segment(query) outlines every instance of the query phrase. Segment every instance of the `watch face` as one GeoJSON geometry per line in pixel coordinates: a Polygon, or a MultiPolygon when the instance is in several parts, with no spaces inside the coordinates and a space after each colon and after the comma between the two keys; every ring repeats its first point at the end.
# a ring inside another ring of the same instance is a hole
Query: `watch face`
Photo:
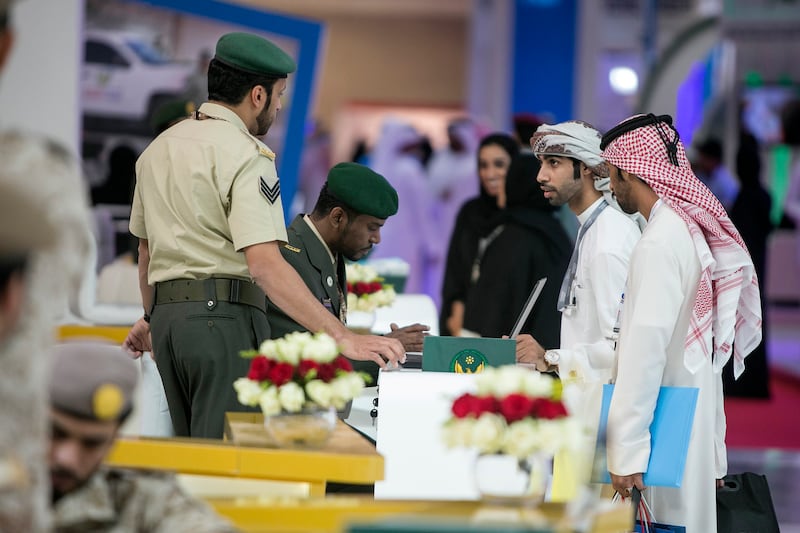
{"type": "Polygon", "coordinates": [[[560,359],[560,357],[558,353],[547,351],[544,356],[545,361],[549,364],[554,365],[558,364],[560,359]]]}

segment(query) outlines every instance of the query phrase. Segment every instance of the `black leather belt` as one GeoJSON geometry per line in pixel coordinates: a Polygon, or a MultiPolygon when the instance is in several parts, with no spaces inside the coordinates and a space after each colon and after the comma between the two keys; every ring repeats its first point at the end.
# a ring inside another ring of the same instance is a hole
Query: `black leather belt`
{"type": "Polygon", "coordinates": [[[170,303],[189,302],[205,302],[208,309],[215,309],[217,301],[220,301],[249,305],[266,312],[266,305],[265,294],[256,284],[244,280],[224,278],[211,278],[202,280],[186,280],[182,279],[156,283],[155,298],[155,305],[170,303]]]}

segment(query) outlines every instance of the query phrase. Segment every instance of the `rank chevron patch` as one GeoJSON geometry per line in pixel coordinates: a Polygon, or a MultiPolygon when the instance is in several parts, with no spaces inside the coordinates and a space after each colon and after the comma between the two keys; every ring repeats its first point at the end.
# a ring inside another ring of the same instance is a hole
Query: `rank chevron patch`
{"type": "Polygon", "coordinates": [[[259,179],[259,185],[261,194],[272,204],[277,200],[280,195],[280,182],[278,179],[272,187],[268,186],[265,179],[261,176],[259,179]]]}

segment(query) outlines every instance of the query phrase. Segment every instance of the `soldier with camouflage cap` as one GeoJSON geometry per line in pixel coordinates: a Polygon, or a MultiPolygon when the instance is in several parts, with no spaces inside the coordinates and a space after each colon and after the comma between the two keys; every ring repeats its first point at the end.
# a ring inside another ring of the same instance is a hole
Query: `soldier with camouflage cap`
{"type": "Polygon", "coordinates": [[[137,356],[151,347],[149,319],[152,313],[152,348],[161,375],[176,435],[222,438],[225,411],[246,410],[237,400],[232,382],[247,373],[247,361],[238,356],[239,351],[256,347],[269,336],[264,293],[306,328],[325,331],[335,338],[346,356],[385,364],[405,357],[401,344],[393,339],[352,334],[314,298],[296,272],[283,259],[278,246],[287,240],[274,153],[258,138],[266,134],[279,111],[288,76],[296,67],[294,61],[276,45],[256,35],[236,32],[220,37],[208,73],[209,101],[201,105],[193,119],[180,122],[156,138],[137,161],[137,179],[129,229],[139,240],[139,268],[145,316],[136,323],[124,345],[128,351],[137,356]]]}
{"type": "MultiPolygon", "coordinates": [[[[329,172],[312,213],[298,215],[287,230],[288,242],[281,249],[284,258],[298,273],[314,296],[335,316],[346,324],[347,283],[344,258],[355,262],[367,255],[373,246],[381,241],[381,229],[389,217],[398,212],[398,194],[383,176],[360,164],[347,162],[335,165],[329,172]]],[[[425,333],[430,327],[419,324],[399,328],[392,323],[392,331],[385,336],[402,341],[405,351],[421,351],[425,333]]],[[[292,331],[306,331],[304,327],[290,317],[268,299],[268,314],[272,338],[278,338],[292,331]]],[[[363,369],[377,374],[377,366],[371,362],[365,362],[363,369]]]]}
{"type": "Polygon", "coordinates": [[[52,432],[49,459],[55,531],[166,531],[225,532],[236,529],[216,515],[208,505],[186,494],[170,474],[103,467],[102,463],[113,446],[120,426],[131,412],[139,372],[136,364],[116,346],[94,342],[61,344],[54,348],[50,384],[52,432]]]}

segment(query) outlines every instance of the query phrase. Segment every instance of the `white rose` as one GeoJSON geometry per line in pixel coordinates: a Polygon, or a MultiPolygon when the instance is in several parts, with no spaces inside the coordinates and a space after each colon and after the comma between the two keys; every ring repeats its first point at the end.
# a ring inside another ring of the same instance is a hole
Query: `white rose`
{"type": "Polygon", "coordinates": [[[321,363],[329,363],[335,359],[339,352],[338,347],[334,339],[325,333],[319,333],[307,341],[303,348],[302,355],[302,359],[309,359],[321,363]]]}
{"type": "Polygon", "coordinates": [[[347,295],[347,305],[348,309],[357,309],[358,302],[358,298],[354,293],[350,292],[347,295]]]}
{"type": "Polygon", "coordinates": [[[275,344],[275,340],[269,339],[261,343],[258,349],[259,353],[269,357],[273,359],[276,357],[276,352],[277,352],[275,344]]]}
{"type": "Polygon", "coordinates": [[[264,391],[263,391],[259,399],[259,404],[264,415],[265,416],[270,416],[278,414],[281,412],[281,405],[278,399],[278,394],[275,387],[270,387],[264,391]]]}
{"type": "Polygon", "coordinates": [[[497,451],[501,448],[506,427],[505,421],[500,417],[494,414],[484,413],[475,422],[472,428],[472,435],[471,442],[480,452],[487,453],[493,453],[497,451]]]}
{"type": "Polygon", "coordinates": [[[321,380],[315,379],[306,384],[305,389],[310,400],[321,407],[330,407],[332,404],[332,389],[330,385],[325,383],[321,380]]]}
{"type": "Polygon", "coordinates": [[[542,441],[540,433],[537,430],[537,422],[529,419],[512,422],[505,436],[502,448],[504,453],[515,456],[520,459],[526,458],[538,450],[542,447],[542,441]]]}
{"type": "Polygon", "coordinates": [[[558,451],[566,446],[567,442],[564,433],[565,426],[562,420],[539,420],[537,429],[538,435],[541,440],[541,450],[549,454],[554,454],[558,451]]]}
{"type": "Polygon", "coordinates": [[[554,379],[547,375],[521,368],[524,372],[522,378],[522,390],[526,395],[534,397],[552,397],[554,384],[554,379]]]}
{"type": "Polygon", "coordinates": [[[451,448],[460,447],[469,447],[472,445],[471,438],[473,430],[473,426],[475,423],[473,419],[453,419],[444,424],[442,434],[443,440],[446,446],[451,448]]]}
{"type": "Polygon", "coordinates": [[[243,377],[236,380],[232,385],[237,393],[238,400],[241,404],[249,406],[255,406],[259,404],[259,399],[263,391],[261,385],[257,382],[244,377],[243,377]]]}
{"type": "Polygon", "coordinates": [[[278,391],[278,398],[281,405],[287,412],[297,412],[301,411],[305,402],[305,395],[303,389],[296,383],[290,382],[281,386],[278,391]]]}
{"type": "Polygon", "coordinates": [[[347,402],[360,394],[364,387],[364,382],[362,377],[356,373],[350,373],[340,376],[329,382],[332,389],[333,404],[339,408],[343,407],[347,402]]]}
{"type": "Polygon", "coordinates": [[[285,338],[275,340],[276,354],[279,360],[295,366],[300,362],[301,347],[298,345],[285,338]]]}

